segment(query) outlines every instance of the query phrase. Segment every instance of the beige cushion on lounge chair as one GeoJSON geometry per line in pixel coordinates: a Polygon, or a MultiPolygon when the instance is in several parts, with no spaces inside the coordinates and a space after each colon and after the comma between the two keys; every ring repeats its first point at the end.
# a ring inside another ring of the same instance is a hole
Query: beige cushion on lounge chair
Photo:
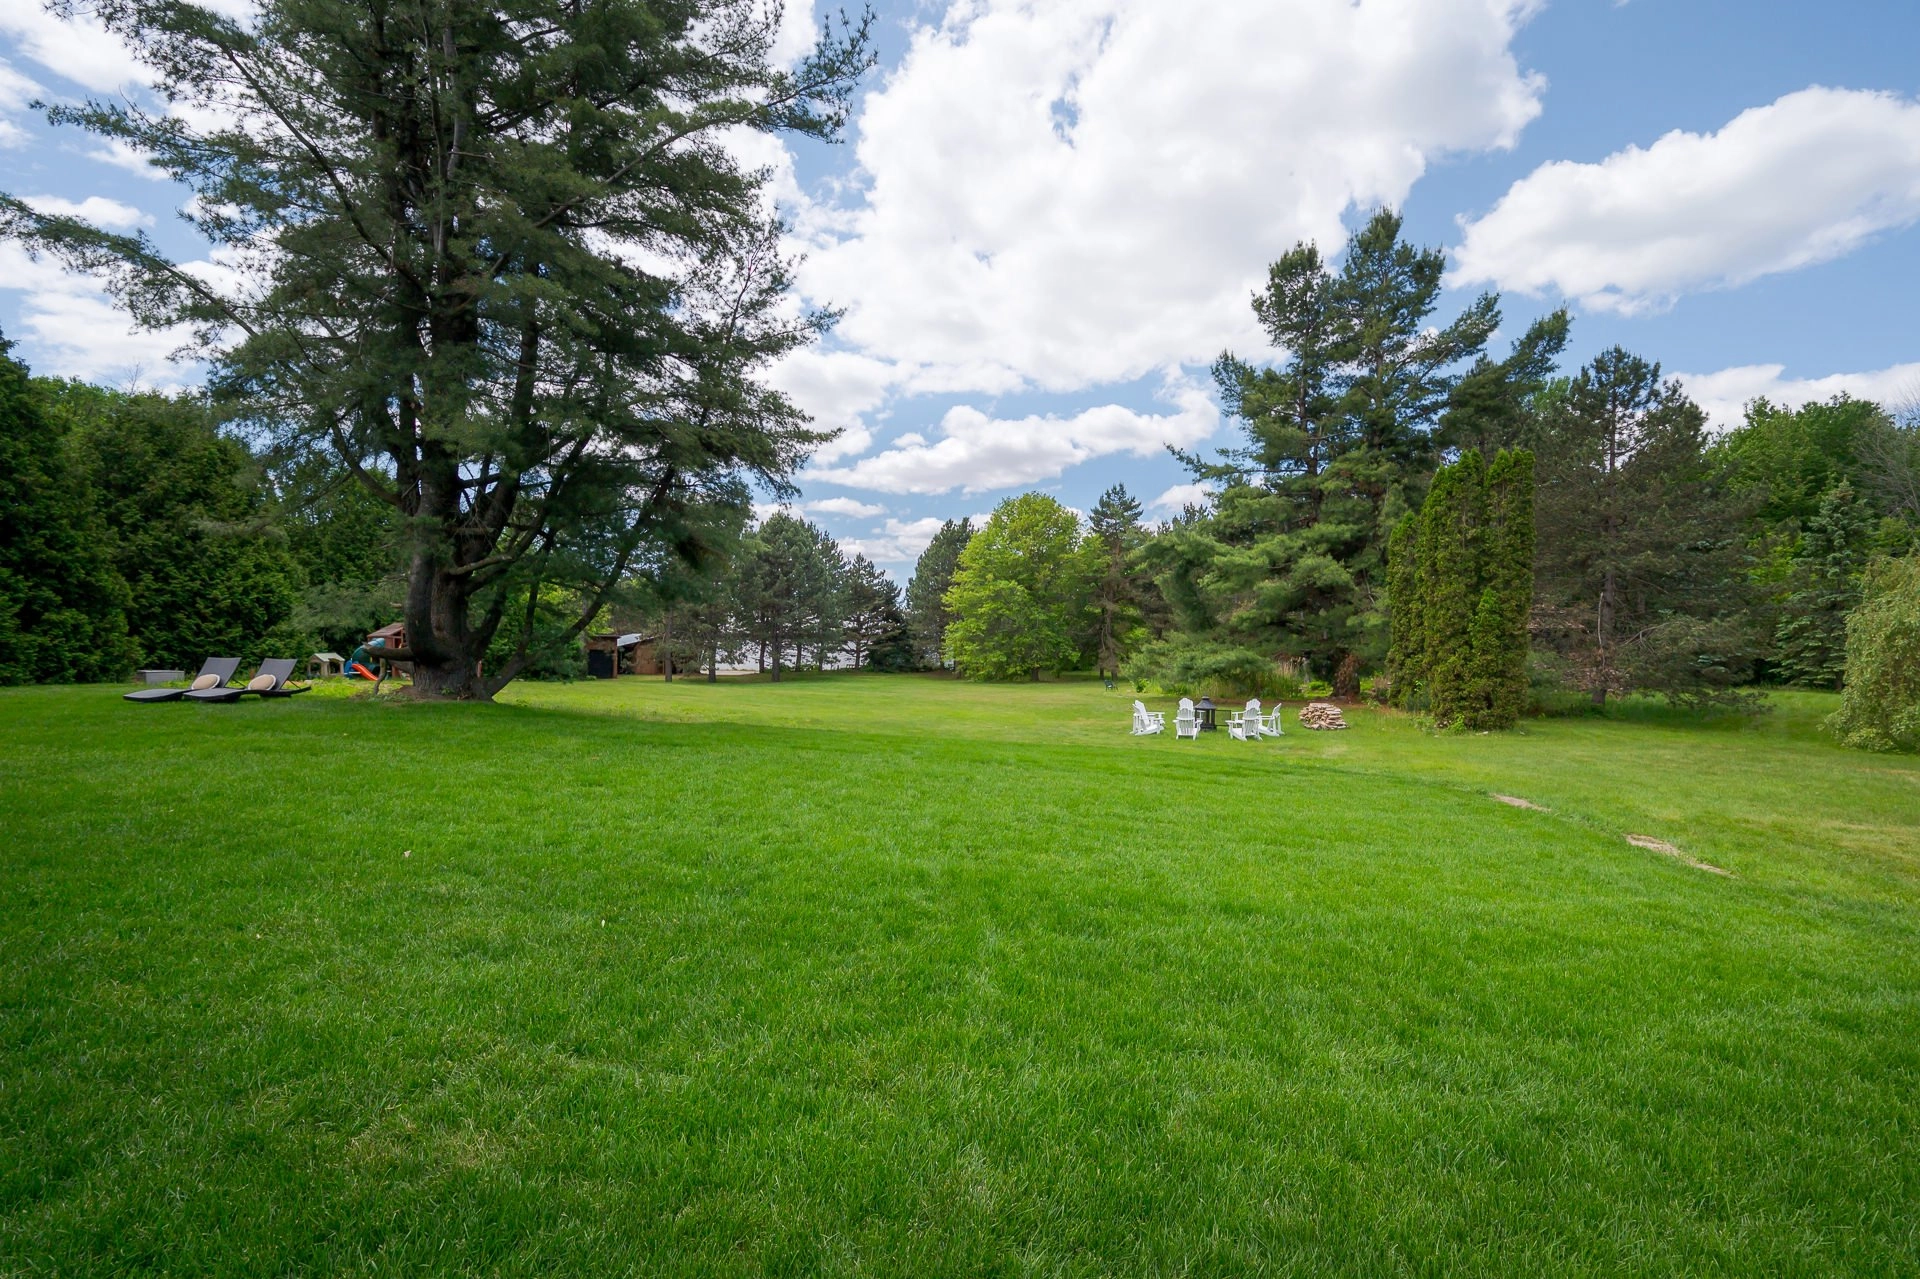
{"type": "Polygon", "coordinates": [[[259,692],[274,689],[279,684],[273,675],[262,674],[256,676],[247,683],[246,688],[249,691],[259,692]]]}
{"type": "Polygon", "coordinates": [[[222,682],[217,675],[209,674],[204,674],[197,677],[192,683],[191,688],[196,691],[204,690],[216,687],[222,682]]]}

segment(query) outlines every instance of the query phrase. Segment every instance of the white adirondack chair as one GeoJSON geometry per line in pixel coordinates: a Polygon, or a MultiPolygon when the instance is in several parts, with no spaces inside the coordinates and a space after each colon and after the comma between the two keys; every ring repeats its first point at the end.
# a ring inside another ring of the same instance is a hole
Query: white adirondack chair
{"type": "Polygon", "coordinates": [[[1197,741],[1199,736],[1199,723],[1191,698],[1181,698],[1175,720],[1176,738],[1191,738],[1197,741]]]}
{"type": "Polygon", "coordinates": [[[1228,731],[1234,739],[1246,741],[1258,741],[1261,735],[1262,718],[1258,699],[1249,699],[1243,711],[1232,713],[1228,723],[1228,731]]]}
{"type": "MultiPolygon", "coordinates": [[[[1276,703],[1270,712],[1259,718],[1258,731],[1264,736],[1281,736],[1285,734],[1281,722],[1282,703],[1276,703]]],[[[1258,703],[1252,705],[1257,709],[1258,703]]]]}
{"type": "Polygon", "coordinates": [[[1164,712],[1151,711],[1141,702],[1136,700],[1134,704],[1132,735],[1144,735],[1157,734],[1164,731],[1165,723],[1164,712]]]}

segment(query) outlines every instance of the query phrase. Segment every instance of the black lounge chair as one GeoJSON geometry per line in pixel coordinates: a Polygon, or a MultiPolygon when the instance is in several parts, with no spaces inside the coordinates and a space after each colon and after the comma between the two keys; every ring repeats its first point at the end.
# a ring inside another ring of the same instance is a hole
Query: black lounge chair
{"type": "MultiPolygon", "coordinates": [[[[240,658],[208,658],[193,682],[207,691],[220,689],[232,679],[240,664],[240,658]],[[210,678],[213,683],[205,684],[210,678]]],[[[194,690],[173,688],[146,688],[123,694],[124,699],[135,702],[164,702],[180,700],[194,690]]]]}
{"type": "Polygon", "coordinates": [[[297,665],[296,659],[269,659],[262,662],[256,675],[242,691],[243,695],[255,695],[267,698],[279,698],[290,697],[309,690],[310,685],[303,683],[296,685],[288,683],[297,665]],[[263,678],[272,680],[271,684],[262,685],[263,678]]]}
{"type": "Polygon", "coordinates": [[[247,695],[267,697],[283,697],[306,691],[306,687],[291,688],[287,683],[297,663],[292,659],[269,659],[262,662],[255,676],[244,686],[226,686],[186,692],[187,699],[204,702],[234,702],[247,695]]]}

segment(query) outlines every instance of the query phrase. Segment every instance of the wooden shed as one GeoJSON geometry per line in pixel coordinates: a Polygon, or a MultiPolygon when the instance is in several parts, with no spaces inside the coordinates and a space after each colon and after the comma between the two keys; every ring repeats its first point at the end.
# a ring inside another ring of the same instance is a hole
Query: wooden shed
{"type": "Polygon", "coordinates": [[[662,673],[658,652],[658,640],[655,636],[632,633],[603,632],[590,634],[585,639],[588,674],[594,678],[616,678],[621,675],[657,675],[662,673]]]}

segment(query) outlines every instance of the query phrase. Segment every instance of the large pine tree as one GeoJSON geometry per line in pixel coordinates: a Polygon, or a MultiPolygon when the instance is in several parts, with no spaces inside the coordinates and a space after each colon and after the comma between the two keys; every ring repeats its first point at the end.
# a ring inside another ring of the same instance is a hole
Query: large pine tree
{"type": "Polygon", "coordinates": [[[787,70],[771,58],[779,14],[756,0],[534,0],[512,7],[448,0],[396,7],[379,0],[260,0],[243,20],[182,0],[100,0],[88,12],[131,46],[170,108],[157,114],[124,100],[55,107],[50,117],[153,157],[156,171],[191,189],[194,225],[224,256],[217,276],[180,269],[145,235],[122,236],[0,196],[0,231],[110,280],[140,322],[195,325],[225,410],[301,449],[323,449],[403,518],[407,632],[417,689],[430,694],[487,698],[525,664],[532,627],[518,605],[560,587],[579,599],[571,630],[587,627],[637,562],[677,543],[688,510],[713,503],[745,511],[754,478],[778,492],[818,435],[757,373],[818,333],[826,317],[795,312],[761,173],[725,141],[740,130],[833,137],[869,57],[864,24],[787,70]],[[504,627],[512,657],[479,673],[481,658],[504,627]]]}
{"type": "Polygon", "coordinates": [[[1091,646],[1097,672],[1117,675],[1122,663],[1146,636],[1146,618],[1154,586],[1136,565],[1135,556],[1147,537],[1141,525],[1142,506],[1122,485],[1109,486],[1089,514],[1088,546],[1095,563],[1091,604],[1093,632],[1091,646]]]}
{"type": "Polygon", "coordinates": [[[945,521],[920,556],[906,590],[906,610],[916,663],[930,669],[942,667],[946,660],[945,634],[953,617],[945,601],[962,551],[975,533],[969,519],[945,521]]]}
{"type": "Polygon", "coordinates": [[[1385,608],[1387,538],[1395,522],[1418,498],[1438,452],[1436,429],[1466,363],[1479,355],[1500,317],[1495,298],[1483,295],[1448,324],[1434,324],[1444,272],[1444,253],[1404,243],[1399,215],[1383,209],[1349,239],[1336,273],[1312,245],[1299,245],[1271,267],[1266,288],[1254,298],[1255,314],[1284,359],[1266,368],[1225,353],[1213,367],[1224,405],[1245,427],[1247,443],[1211,462],[1183,455],[1194,476],[1218,491],[1210,511],[1155,542],[1148,555],[1180,629],[1195,637],[1301,660],[1332,679],[1340,695],[1356,695],[1360,670],[1385,658],[1389,637],[1385,608]]]}

